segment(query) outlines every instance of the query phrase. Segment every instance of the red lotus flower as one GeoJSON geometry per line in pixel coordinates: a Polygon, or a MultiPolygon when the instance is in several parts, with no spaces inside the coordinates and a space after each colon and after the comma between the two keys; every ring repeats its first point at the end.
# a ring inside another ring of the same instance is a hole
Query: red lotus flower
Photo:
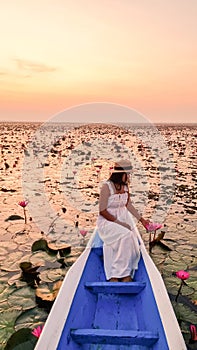
{"type": "Polygon", "coordinates": [[[183,286],[185,284],[186,286],[186,283],[184,281],[190,277],[190,274],[187,272],[183,270],[180,270],[176,272],[176,276],[181,280],[180,286],[176,297],[175,300],[176,301],[177,301],[180,294],[183,286]]]}
{"type": "Polygon", "coordinates": [[[193,342],[197,341],[197,333],[196,326],[192,324],[190,326],[191,342],[193,342]]]}
{"type": "Polygon", "coordinates": [[[32,331],[32,333],[35,337],[39,338],[43,329],[44,325],[40,326],[39,326],[32,331]]]}
{"type": "Polygon", "coordinates": [[[150,232],[155,231],[161,228],[163,226],[161,224],[157,223],[150,223],[152,222],[149,223],[145,226],[147,231],[150,232]]]}
{"type": "Polygon", "coordinates": [[[176,275],[179,279],[184,280],[188,279],[190,276],[191,275],[187,272],[183,270],[180,270],[176,272],[176,275]]]}
{"type": "Polygon", "coordinates": [[[24,208],[27,206],[28,202],[29,201],[21,201],[17,204],[20,206],[24,208]]]}
{"type": "Polygon", "coordinates": [[[89,231],[84,230],[80,230],[79,232],[84,238],[88,232],[89,231]]]}

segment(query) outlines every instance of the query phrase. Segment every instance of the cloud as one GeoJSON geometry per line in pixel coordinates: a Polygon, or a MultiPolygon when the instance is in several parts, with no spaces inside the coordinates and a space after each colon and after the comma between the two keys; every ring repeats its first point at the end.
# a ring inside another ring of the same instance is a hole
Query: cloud
{"type": "Polygon", "coordinates": [[[55,67],[49,66],[45,64],[31,61],[27,60],[19,59],[14,59],[14,60],[16,63],[19,70],[28,72],[39,73],[44,73],[53,72],[57,70],[57,68],[55,67]]]}

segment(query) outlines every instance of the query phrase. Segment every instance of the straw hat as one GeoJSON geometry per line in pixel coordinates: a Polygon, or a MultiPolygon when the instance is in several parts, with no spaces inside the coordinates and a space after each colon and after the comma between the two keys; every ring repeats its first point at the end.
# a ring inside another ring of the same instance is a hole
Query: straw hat
{"type": "Polygon", "coordinates": [[[132,165],[130,161],[128,160],[121,160],[117,162],[114,165],[113,173],[114,172],[123,172],[130,173],[132,169],[132,165]]]}

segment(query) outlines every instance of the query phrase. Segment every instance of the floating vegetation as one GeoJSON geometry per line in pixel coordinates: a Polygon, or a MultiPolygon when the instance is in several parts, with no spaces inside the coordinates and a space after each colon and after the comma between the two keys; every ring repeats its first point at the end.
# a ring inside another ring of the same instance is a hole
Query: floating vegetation
{"type": "MultiPolygon", "coordinates": [[[[33,329],[43,324],[53,303],[61,282],[68,270],[84,249],[83,237],[78,236],[80,228],[88,229],[88,236],[96,222],[98,201],[98,183],[108,177],[110,168],[96,156],[93,139],[99,138],[101,147],[109,145],[117,149],[118,154],[128,153],[130,147],[146,170],[146,179],[136,173],[136,189],[133,202],[146,211],[146,217],[150,218],[156,207],[158,214],[156,221],[166,214],[164,226],[165,238],[161,236],[152,246],[151,256],[160,270],[170,296],[187,345],[190,338],[189,327],[192,322],[196,326],[197,296],[197,267],[195,239],[196,235],[196,191],[195,144],[196,126],[159,126],[159,131],[167,141],[176,170],[176,182],[173,201],[167,215],[165,204],[169,204],[167,193],[172,190],[170,174],[167,167],[158,167],[147,146],[139,142],[133,134],[133,126],[123,130],[121,127],[99,125],[92,127],[87,126],[77,127],[70,131],[65,127],[61,141],[55,139],[51,152],[44,154],[45,158],[39,156],[40,144],[36,139],[33,167],[39,170],[44,168],[45,176],[40,183],[30,173],[31,186],[35,200],[20,208],[22,216],[16,214],[16,206],[21,200],[21,168],[23,155],[27,155],[27,161],[30,162],[32,154],[27,148],[26,140],[30,139],[32,135],[39,126],[35,124],[0,123],[0,132],[3,158],[1,178],[5,185],[0,189],[2,201],[1,211],[2,219],[0,242],[0,318],[2,323],[0,327],[0,348],[4,348],[6,341],[10,338],[5,349],[9,350],[34,349],[37,339],[32,333],[33,329]],[[188,270],[190,277],[183,286],[177,301],[174,301],[181,282],[173,274],[178,270],[188,270]],[[59,212],[51,215],[43,210],[43,202],[40,184],[42,185],[51,207],[59,212]],[[30,205],[39,212],[25,225],[26,208],[30,210],[30,205]],[[166,189],[159,185],[158,170],[165,172],[166,189]],[[127,149],[122,149],[116,141],[126,142],[127,149]],[[65,165],[65,173],[60,182],[60,173],[65,165]],[[38,227],[40,222],[44,223],[46,230],[41,227],[42,233],[38,227]],[[62,217],[67,220],[65,226],[60,224],[62,217]],[[158,203],[159,195],[164,203],[158,203]],[[147,198],[147,206],[143,206],[147,198]]],[[[46,138],[45,131],[51,140],[56,133],[55,125],[52,132],[45,130],[41,138],[46,138]]],[[[148,235],[141,229],[146,246],[148,247],[148,235]]]]}
{"type": "Polygon", "coordinates": [[[22,328],[13,334],[9,339],[4,349],[7,350],[20,350],[24,349],[33,350],[35,347],[37,340],[37,339],[32,333],[31,329],[27,328],[22,328]]]}
{"type": "Polygon", "coordinates": [[[36,289],[36,299],[38,304],[43,307],[43,306],[46,307],[46,303],[48,303],[50,307],[51,306],[56,298],[60,288],[62,284],[62,281],[58,281],[53,284],[43,284],[36,289]]]}
{"type": "Polygon", "coordinates": [[[9,217],[5,219],[6,223],[8,221],[20,220],[24,220],[24,218],[18,215],[10,215],[9,217]]]}

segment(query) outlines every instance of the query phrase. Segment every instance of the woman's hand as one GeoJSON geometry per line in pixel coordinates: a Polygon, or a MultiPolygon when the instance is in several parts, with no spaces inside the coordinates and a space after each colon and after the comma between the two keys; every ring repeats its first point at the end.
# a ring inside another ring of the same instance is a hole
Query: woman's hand
{"type": "Polygon", "coordinates": [[[146,227],[150,222],[150,220],[145,220],[142,216],[141,219],[139,221],[141,222],[145,229],[146,229],[146,227]]]}

